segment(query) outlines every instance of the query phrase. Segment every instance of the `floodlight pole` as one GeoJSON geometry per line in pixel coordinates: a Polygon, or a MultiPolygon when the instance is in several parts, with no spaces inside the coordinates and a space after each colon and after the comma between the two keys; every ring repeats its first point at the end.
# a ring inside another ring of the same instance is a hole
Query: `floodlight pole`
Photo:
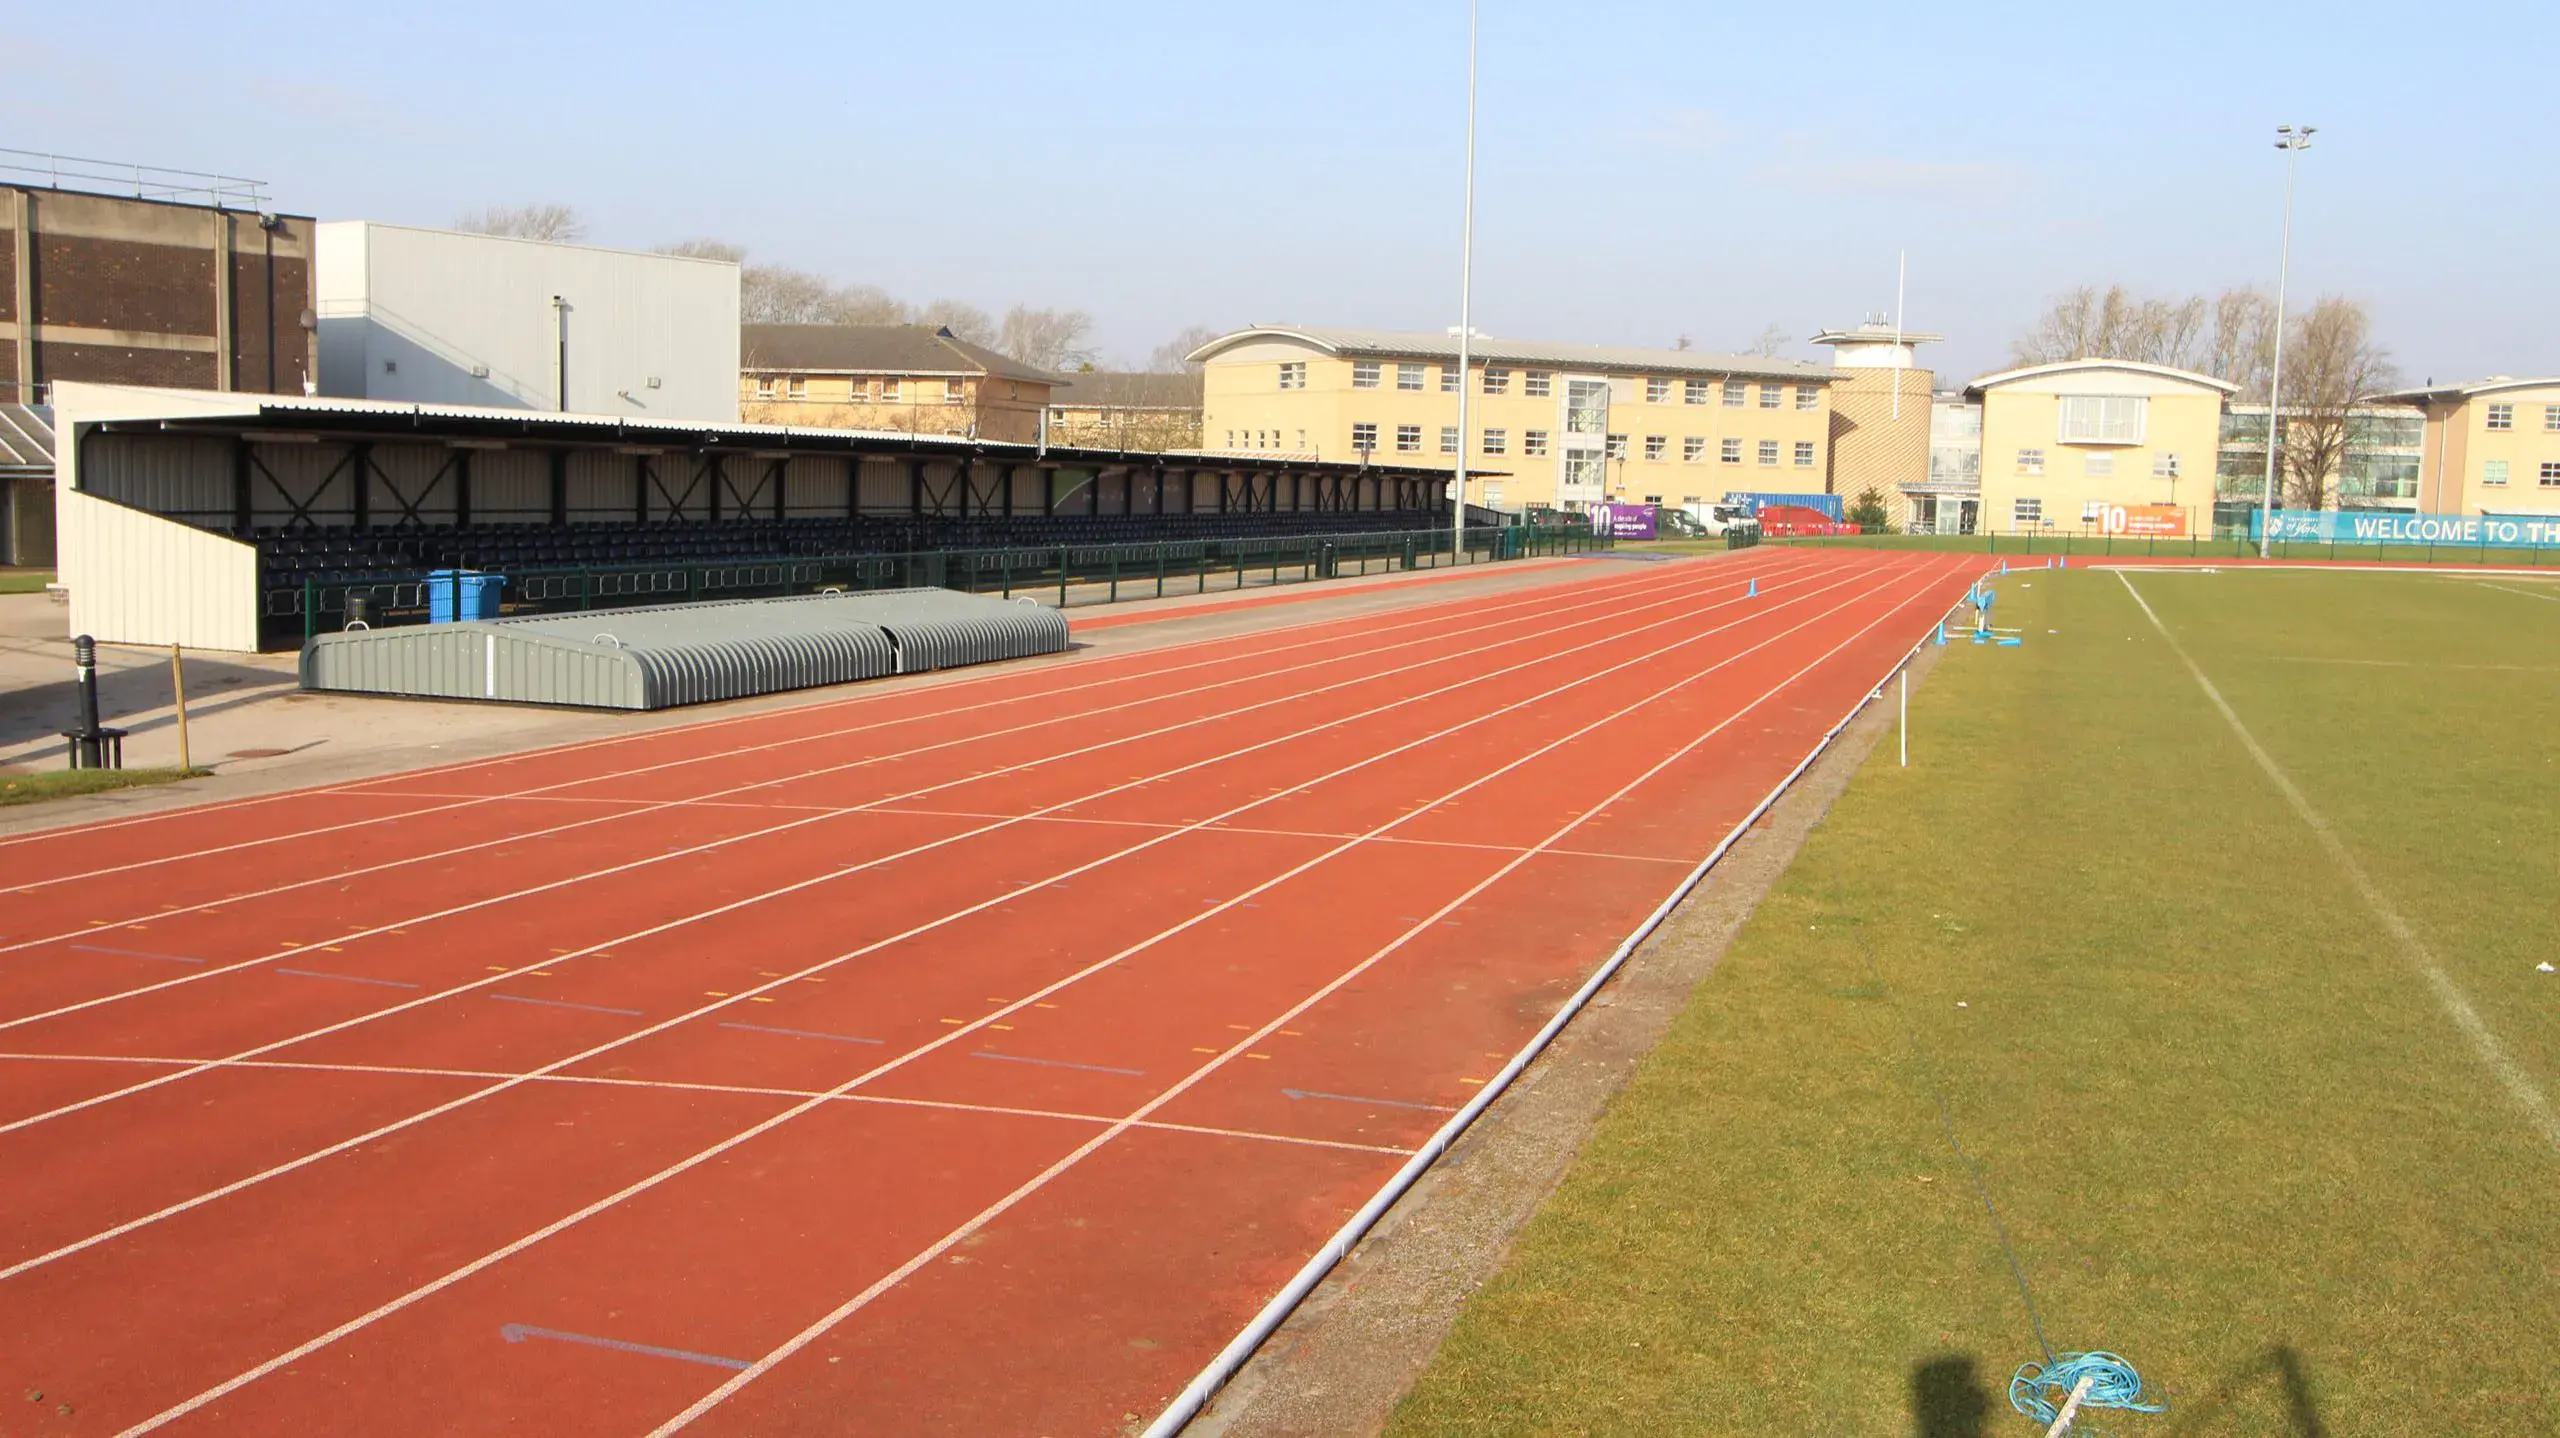
{"type": "Polygon", "coordinates": [[[1458,390],[1457,420],[1458,438],[1453,486],[1452,565],[1463,563],[1466,496],[1470,436],[1471,280],[1474,203],[1477,94],[1477,37],[1480,0],[1469,0],[1467,106],[1461,260],[1461,287],[1456,374],[1458,390]]]}
{"type": "Polygon", "coordinates": [[[2286,298],[2289,269],[2290,234],[2298,153],[2309,146],[2315,127],[2286,125],[2278,127],[2276,147],[2287,152],[2287,168],[2278,289],[2274,319],[2275,339],[2271,368],[2265,473],[2262,496],[2260,559],[2271,557],[2278,449],[2282,426],[2280,402],[2283,348],[2286,325],[2286,298]]]}

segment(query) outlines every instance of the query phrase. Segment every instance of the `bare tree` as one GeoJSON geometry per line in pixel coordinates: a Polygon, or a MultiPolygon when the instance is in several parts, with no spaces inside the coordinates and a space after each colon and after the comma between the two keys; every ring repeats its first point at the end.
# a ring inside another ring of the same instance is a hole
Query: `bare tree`
{"type": "Polygon", "coordinates": [[[2206,371],[2239,386],[2239,399],[2264,403],[2268,395],[2275,333],[2273,300],[2255,289],[2237,288],[2224,291],[2214,304],[2213,338],[2206,371]]]}
{"type": "Polygon", "coordinates": [[[829,322],[836,291],[834,284],[816,274],[781,265],[759,264],[744,266],[741,275],[741,321],[747,323],[804,324],[829,322]]]}
{"type": "Polygon", "coordinates": [[[2360,304],[2341,296],[2325,296],[2308,312],[2294,317],[2288,327],[2283,458],[2288,504],[2295,508],[2325,509],[2333,482],[2339,481],[2355,418],[2353,411],[2376,394],[2394,387],[2400,378],[2387,353],[2372,341],[2369,317],[2360,304]]]}
{"type": "Polygon", "coordinates": [[[685,257],[743,263],[747,252],[743,246],[709,237],[696,237],[653,247],[656,253],[685,257]]]}
{"type": "Polygon", "coordinates": [[[1776,357],[1780,355],[1789,338],[1787,331],[1779,323],[1771,322],[1743,353],[1761,357],[1776,357]]]}
{"type": "Polygon", "coordinates": [[[454,228],[467,232],[561,243],[574,243],[587,235],[586,221],[572,206],[553,203],[512,206],[492,206],[459,216],[454,228]]]}
{"type": "Polygon", "coordinates": [[[1152,352],[1146,369],[1157,373],[1199,372],[1203,366],[1188,359],[1189,355],[1225,332],[1207,326],[1193,325],[1184,328],[1152,352]]]}
{"type": "Polygon", "coordinates": [[[912,320],[908,305],[875,286],[860,284],[837,286],[825,307],[828,322],[843,324],[876,325],[905,324],[912,320]]]}
{"type": "Polygon", "coordinates": [[[1005,313],[995,346],[999,351],[1036,368],[1055,371],[1091,364],[1095,351],[1085,342],[1095,324],[1091,315],[1081,310],[1033,308],[1016,304],[1005,313]]]}
{"type": "Polygon", "coordinates": [[[2201,296],[2178,301],[2137,298],[2119,284],[2102,291],[2086,285],[2057,296],[2029,332],[2011,345],[2013,363],[2027,365],[2085,358],[2109,358],[2192,369],[2207,361],[2210,351],[2208,328],[2211,308],[2201,296]]]}
{"type": "Polygon", "coordinates": [[[981,345],[991,345],[996,337],[996,324],[984,310],[955,299],[940,298],[926,305],[915,315],[915,322],[938,329],[947,329],[958,339],[981,345]]]}

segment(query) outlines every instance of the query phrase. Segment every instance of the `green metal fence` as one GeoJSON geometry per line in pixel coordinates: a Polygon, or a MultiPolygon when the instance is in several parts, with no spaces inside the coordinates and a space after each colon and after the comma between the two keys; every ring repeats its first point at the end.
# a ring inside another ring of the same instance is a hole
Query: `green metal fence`
{"type": "MultiPolygon", "coordinates": [[[[1456,545],[1450,529],[1370,531],[1149,542],[829,555],[510,570],[499,577],[499,610],[509,616],[823,592],[930,587],[1006,596],[1027,595],[1063,608],[1177,594],[1579,553],[1611,548],[1612,540],[1578,525],[1470,526],[1456,545]]],[[[465,575],[435,581],[420,571],[268,587],[262,591],[262,640],[275,648],[360,622],[376,627],[427,622],[438,600],[452,612],[468,614],[465,575]]]]}
{"type": "MultiPolygon", "coordinates": [[[[1816,548],[1888,549],[2056,556],[2193,558],[2257,558],[2256,541],[2238,537],[2155,538],[2048,532],[1952,534],[1770,537],[1767,543],[1816,548]]],[[[2277,540],[2269,553],[2277,560],[2479,565],[2560,568],[2560,549],[2519,546],[2277,540]]]]}

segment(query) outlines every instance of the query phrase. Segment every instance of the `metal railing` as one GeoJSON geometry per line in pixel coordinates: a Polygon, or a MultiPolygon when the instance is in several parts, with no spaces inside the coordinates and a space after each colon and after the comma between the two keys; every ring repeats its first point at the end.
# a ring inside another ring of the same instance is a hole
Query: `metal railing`
{"type": "Polygon", "coordinates": [[[1455,548],[1448,528],[906,552],[647,562],[491,571],[409,571],[261,586],[261,641],[274,648],[347,627],[351,617],[373,627],[428,622],[437,611],[469,617],[490,603],[484,586],[495,583],[495,612],[512,617],[646,605],[860,590],[932,587],[1006,596],[1029,595],[1065,608],[1221,588],[1239,589],[1378,572],[1396,572],[1609,549],[1613,541],[1580,526],[1472,526],[1455,548]]]}
{"type": "Polygon", "coordinates": [[[130,193],[134,198],[200,202],[218,207],[264,210],[270,204],[265,181],[215,173],[0,147],[0,179],[64,188],[108,193],[100,187],[113,186],[112,193],[130,193]]]}

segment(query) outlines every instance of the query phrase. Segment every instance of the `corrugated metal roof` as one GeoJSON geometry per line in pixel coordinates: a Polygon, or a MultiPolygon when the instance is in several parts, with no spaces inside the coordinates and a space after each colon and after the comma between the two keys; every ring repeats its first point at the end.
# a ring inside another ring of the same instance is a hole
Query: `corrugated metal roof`
{"type": "Polygon", "coordinates": [[[740,326],[741,367],[749,371],[946,376],[984,375],[1059,386],[1070,384],[1073,377],[1053,374],[931,327],[910,325],[746,324],[740,326]]]}
{"type": "Polygon", "coordinates": [[[54,432],[50,408],[16,403],[0,403],[0,471],[15,474],[50,474],[54,468],[54,432]]]}
{"type": "MultiPolygon", "coordinates": [[[[84,400],[113,396],[117,402],[100,422],[122,428],[162,428],[233,433],[269,428],[293,431],[300,416],[374,421],[363,426],[310,424],[310,429],[364,433],[377,439],[401,430],[426,431],[429,439],[467,437],[475,432],[435,431],[425,421],[442,420],[486,426],[486,437],[685,448],[782,449],[799,443],[825,447],[807,451],[837,453],[871,447],[926,457],[1024,462],[1044,454],[1051,463],[1150,466],[1180,455],[889,431],[698,421],[678,421],[494,407],[82,384],[84,400]],[[160,397],[167,408],[158,414],[139,400],[160,397]]],[[[1218,455],[1222,462],[1273,464],[1320,471],[1444,477],[1445,471],[1418,464],[1308,460],[1241,454],[1218,455]]]]}
{"type": "Polygon", "coordinates": [[[1204,377],[1196,372],[1161,373],[1088,371],[1069,374],[1072,389],[1051,396],[1052,407],[1196,410],[1204,406],[1204,377]]]}
{"type": "Polygon", "coordinates": [[[700,603],[358,631],[316,636],[305,645],[300,666],[303,688],[406,696],[648,710],[1062,651],[1068,644],[1067,620],[1047,607],[939,589],[910,589],[700,603]]]}
{"type": "MultiPolygon", "coordinates": [[[[1763,356],[1479,337],[1469,344],[1470,361],[1500,364],[1536,364],[1624,373],[1830,380],[1838,373],[1830,366],[1763,356]]],[[[1456,360],[1458,343],[1454,335],[1363,329],[1275,326],[1255,326],[1220,337],[1190,354],[1192,360],[1205,360],[1237,344],[1258,339],[1297,339],[1341,355],[1456,360]]]]}

